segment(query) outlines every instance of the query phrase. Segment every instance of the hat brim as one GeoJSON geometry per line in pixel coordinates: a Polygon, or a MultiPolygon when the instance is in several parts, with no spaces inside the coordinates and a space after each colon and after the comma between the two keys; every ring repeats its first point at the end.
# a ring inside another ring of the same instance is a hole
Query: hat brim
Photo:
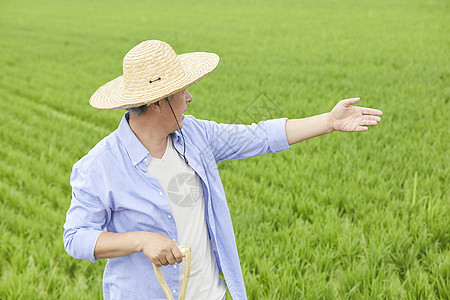
{"type": "Polygon", "coordinates": [[[184,76],[158,85],[158,87],[150,91],[144,92],[137,95],[125,95],[124,80],[123,75],[116,78],[100,87],[96,91],[91,97],[89,102],[93,107],[101,109],[118,109],[135,107],[156,102],[169,96],[181,91],[197,82],[213,71],[219,63],[219,56],[213,53],[199,52],[195,52],[178,55],[178,58],[185,72],[184,76]]]}

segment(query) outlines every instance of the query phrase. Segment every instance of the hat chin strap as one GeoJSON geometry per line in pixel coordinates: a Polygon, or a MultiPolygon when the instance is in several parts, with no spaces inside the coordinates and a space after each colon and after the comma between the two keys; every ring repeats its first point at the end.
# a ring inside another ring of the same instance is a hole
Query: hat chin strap
{"type": "Polygon", "coordinates": [[[185,155],[185,149],[186,151],[185,142],[184,136],[182,132],[182,131],[175,114],[168,98],[169,97],[165,98],[173,114],[177,124],[182,136],[183,142],[183,154],[179,153],[175,146],[174,147],[174,148],[181,157],[182,155],[182,157],[186,163],[186,164],[190,164],[189,163],[185,155]]]}

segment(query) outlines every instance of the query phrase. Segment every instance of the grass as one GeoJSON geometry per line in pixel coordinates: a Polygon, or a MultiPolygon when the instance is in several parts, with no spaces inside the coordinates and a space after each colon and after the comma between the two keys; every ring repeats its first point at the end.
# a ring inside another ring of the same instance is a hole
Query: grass
{"type": "Polygon", "coordinates": [[[447,52],[450,44],[448,14],[450,7],[447,1],[257,1],[197,2],[117,1],[18,1],[0,3],[1,56],[0,91],[0,155],[0,299],[101,299],[101,280],[104,263],[74,260],[63,251],[62,226],[70,200],[69,176],[72,165],[103,137],[116,128],[123,111],[99,111],[88,106],[88,99],[97,87],[121,74],[121,61],[127,51],[143,40],[160,39],[169,42],[177,52],[207,51],[219,53],[221,61],[216,71],[189,90],[195,98],[188,111],[197,117],[222,122],[250,122],[279,117],[300,118],[329,111],[338,100],[358,96],[362,97],[361,106],[383,109],[382,122],[367,132],[357,134],[335,133],[303,142],[280,154],[223,163],[219,166],[233,221],[247,292],[250,299],[448,299],[450,275],[450,209],[448,193],[450,72],[447,52]]]}

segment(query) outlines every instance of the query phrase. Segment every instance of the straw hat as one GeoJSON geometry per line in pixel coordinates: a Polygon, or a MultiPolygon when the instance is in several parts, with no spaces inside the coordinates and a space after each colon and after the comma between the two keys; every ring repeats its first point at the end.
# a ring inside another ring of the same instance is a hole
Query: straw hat
{"type": "Polygon", "coordinates": [[[211,53],[199,52],[177,55],[170,45],[162,41],[154,40],[149,40],[141,43],[130,50],[125,56],[123,62],[123,75],[120,76],[100,87],[91,97],[89,101],[92,106],[101,109],[109,109],[130,108],[152,103],[161,100],[182,90],[195,83],[214,70],[219,61],[218,55],[211,53]]]}

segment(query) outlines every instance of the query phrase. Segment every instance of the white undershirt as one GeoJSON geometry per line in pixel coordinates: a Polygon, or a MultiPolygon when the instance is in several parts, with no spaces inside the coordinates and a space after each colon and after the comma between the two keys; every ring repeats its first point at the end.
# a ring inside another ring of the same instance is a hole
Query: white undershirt
{"type": "MultiPolygon", "coordinates": [[[[224,283],[220,278],[218,268],[213,251],[211,249],[207,228],[205,216],[205,205],[201,180],[195,172],[178,154],[172,145],[172,138],[168,136],[167,146],[164,154],[161,159],[152,158],[148,166],[148,174],[156,177],[162,186],[169,200],[170,207],[176,224],[178,235],[178,241],[180,245],[186,245],[191,247],[191,270],[186,295],[186,299],[206,300],[223,299],[226,291],[226,287],[224,283]]],[[[179,282],[180,288],[182,283],[184,274],[184,261],[179,266],[179,282]]]]}

